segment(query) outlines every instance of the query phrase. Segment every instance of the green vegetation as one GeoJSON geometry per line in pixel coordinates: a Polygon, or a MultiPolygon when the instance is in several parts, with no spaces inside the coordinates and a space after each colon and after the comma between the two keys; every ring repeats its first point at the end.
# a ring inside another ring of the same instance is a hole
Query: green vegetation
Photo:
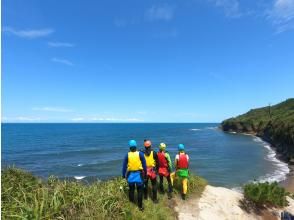
{"type": "Polygon", "coordinates": [[[251,110],[245,114],[241,115],[237,117],[228,119],[222,122],[221,126],[224,131],[231,131],[251,133],[261,137],[274,145],[279,153],[284,156],[284,159],[289,161],[290,159],[294,158],[294,97],[283,102],[273,106],[269,106],[261,108],[251,110]]]}
{"type": "MultiPolygon", "coordinates": [[[[128,187],[126,182],[123,178],[118,178],[101,182],[97,182],[87,185],[75,181],[59,180],[54,177],[49,177],[46,181],[40,179],[25,171],[15,168],[7,168],[1,173],[2,181],[1,189],[2,191],[2,218],[5,219],[175,219],[175,214],[173,210],[173,200],[168,200],[166,195],[159,195],[159,204],[154,204],[150,199],[144,201],[145,211],[141,213],[135,204],[131,204],[128,200],[128,187]]],[[[205,180],[192,174],[189,183],[189,192],[200,195],[206,184],[205,180]]],[[[175,194],[179,193],[179,188],[175,187],[175,194]]]]}
{"type": "Polygon", "coordinates": [[[271,183],[266,182],[264,183],[250,183],[245,185],[244,188],[244,197],[248,200],[254,203],[255,205],[260,206],[266,205],[267,206],[283,207],[287,206],[288,202],[287,203],[286,196],[290,194],[286,192],[284,188],[279,186],[277,182],[271,183]]]}

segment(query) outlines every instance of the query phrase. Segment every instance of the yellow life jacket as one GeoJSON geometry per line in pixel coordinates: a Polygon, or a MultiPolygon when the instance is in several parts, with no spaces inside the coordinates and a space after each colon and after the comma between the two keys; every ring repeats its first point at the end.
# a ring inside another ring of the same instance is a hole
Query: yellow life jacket
{"type": "Polygon", "coordinates": [[[138,151],[134,151],[136,152],[129,152],[128,155],[128,166],[127,170],[130,171],[135,171],[142,170],[143,168],[142,163],[140,159],[140,156],[138,151]]]}
{"type": "Polygon", "coordinates": [[[146,154],[144,154],[146,162],[146,166],[149,167],[155,167],[156,162],[155,162],[153,154],[153,151],[151,151],[148,157],[146,154]]]}

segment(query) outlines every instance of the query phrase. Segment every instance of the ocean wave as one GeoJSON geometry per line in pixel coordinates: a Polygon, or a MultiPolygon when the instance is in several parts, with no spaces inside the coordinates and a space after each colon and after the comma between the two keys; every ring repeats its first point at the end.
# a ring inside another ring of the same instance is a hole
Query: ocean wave
{"type": "Polygon", "coordinates": [[[215,130],[219,128],[215,126],[216,127],[206,127],[201,129],[197,128],[194,128],[188,130],[194,131],[207,130],[215,130]]]}
{"type": "Polygon", "coordinates": [[[275,181],[280,182],[286,179],[287,174],[291,171],[290,170],[287,163],[284,162],[276,158],[276,152],[272,149],[268,143],[264,141],[260,138],[256,137],[254,137],[254,141],[262,144],[262,146],[268,150],[268,154],[266,155],[265,159],[272,162],[276,169],[272,172],[260,177],[260,178],[257,179],[258,182],[273,182],[275,181]]]}
{"type": "Polygon", "coordinates": [[[247,133],[239,133],[246,136],[254,136],[255,137],[253,134],[247,133]]]}
{"type": "Polygon", "coordinates": [[[216,126],[214,127],[206,127],[206,129],[208,129],[215,130],[219,128],[216,126]]]}
{"type": "Polygon", "coordinates": [[[257,137],[253,136],[253,140],[254,142],[263,143],[267,144],[267,143],[263,141],[260,137],[257,137]]]}
{"type": "Polygon", "coordinates": [[[73,177],[77,180],[81,180],[85,178],[87,176],[75,176],[73,177]]]}
{"type": "Polygon", "coordinates": [[[84,165],[83,164],[79,164],[76,166],[80,167],[84,165]]]}

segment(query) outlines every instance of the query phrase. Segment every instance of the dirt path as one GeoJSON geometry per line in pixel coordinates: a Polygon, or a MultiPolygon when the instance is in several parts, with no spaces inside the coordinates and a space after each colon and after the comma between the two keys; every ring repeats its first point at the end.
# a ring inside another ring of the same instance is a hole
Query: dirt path
{"type": "Polygon", "coordinates": [[[210,219],[227,220],[259,220],[263,219],[262,217],[253,213],[248,213],[241,208],[240,207],[240,200],[244,197],[241,193],[233,191],[229,189],[218,187],[207,186],[202,194],[201,198],[196,198],[192,196],[188,199],[183,201],[179,198],[175,198],[176,203],[175,210],[178,214],[178,220],[206,220],[210,219]]]}
{"type": "Polygon", "coordinates": [[[198,218],[199,212],[199,198],[190,198],[184,201],[182,199],[178,198],[175,199],[176,203],[175,210],[178,214],[178,218],[179,220],[183,219],[187,220],[200,219],[198,218]]]}

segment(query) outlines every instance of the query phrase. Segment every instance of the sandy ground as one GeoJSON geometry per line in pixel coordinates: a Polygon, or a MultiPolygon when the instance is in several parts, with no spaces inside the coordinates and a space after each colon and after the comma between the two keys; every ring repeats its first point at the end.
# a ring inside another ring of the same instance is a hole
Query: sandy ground
{"type": "MultiPolygon", "coordinates": [[[[208,220],[212,219],[225,220],[261,220],[265,219],[268,220],[272,220],[279,219],[280,214],[282,210],[275,209],[255,210],[244,208],[244,204],[241,202],[243,198],[243,194],[226,188],[220,187],[214,187],[208,185],[205,189],[201,197],[202,198],[194,198],[192,197],[187,200],[183,201],[179,198],[176,199],[176,203],[175,210],[178,214],[178,220],[208,220]]],[[[288,199],[290,205],[284,209],[290,213],[294,213],[294,200],[289,198],[288,199]]]]}
{"type": "Polygon", "coordinates": [[[291,193],[294,193],[294,166],[292,165],[290,165],[289,168],[290,168],[290,172],[287,176],[287,179],[281,182],[280,185],[286,188],[287,191],[291,193]]]}

